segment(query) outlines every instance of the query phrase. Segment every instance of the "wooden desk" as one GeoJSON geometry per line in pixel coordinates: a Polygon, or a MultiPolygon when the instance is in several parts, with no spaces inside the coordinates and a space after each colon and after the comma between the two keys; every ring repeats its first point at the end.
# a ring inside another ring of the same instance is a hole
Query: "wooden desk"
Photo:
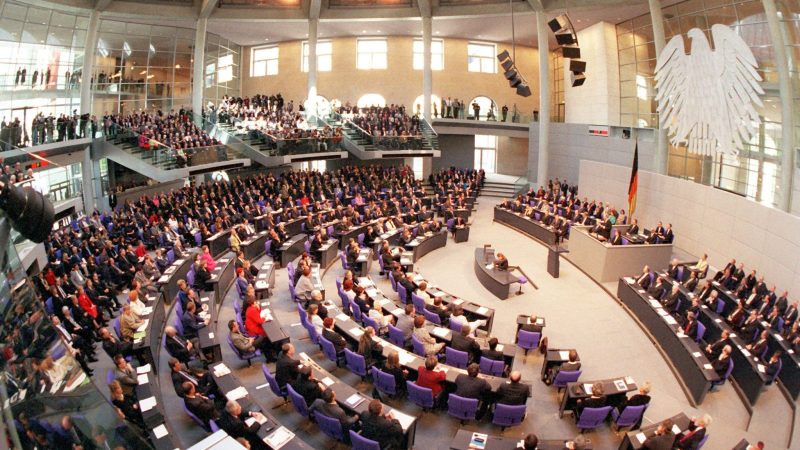
{"type": "Polygon", "coordinates": [[[537,220],[533,220],[525,216],[521,213],[517,213],[497,206],[494,209],[494,221],[506,225],[519,231],[539,241],[547,246],[552,247],[556,245],[556,240],[557,236],[554,231],[537,220]]]}
{"type": "Polygon", "coordinates": [[[265,243],[268,238],[268,234],[267,231],[261,231],[248,238],[247,240],[241,242],[240,247],[243,252],[246,259],[253,261],[263,254],[265,250],[265,243]]]}
{"type": "Polygon", "coordinates": [[[281,267],[287,267],[288,263],[304,252],[304,243],[307,239],[307,235],[301,233],[294,235],[282,244],[277,250],[278,256],[278,260],[280,261],[281,267]]]}
{"type": "Polygon", "coordinates": [[[214,259],[225,251],[229,249],[230,245],[229,241],[230,229],[219,231],[210,237],[209,237],[208,242],[209,252],[214,259]]]}
{"type": "Polygon", "coordinates": [[[413,251],[413,263],[428,253],[439,248],[445,247],[447,242],[447,230],[442,230],[437,233],[434,233],[430,235],[419,235],[405,246],[406,249],[413,251]]]}
{"type": "MultiPolygon", "coordinates": [[[[557,366],[561,366],[565,362],[569,361],[569,352],[577,349],[560,349],[548,348],[542,365],[541,374],[541,379],[544,381],[549,370],[557,366]]],[[[580,361],[579,356],[576,361],[580,361]]]]}
{"type": "Polygon", "coordinates": [[[461,226],[455,227],[454,234],[454,242],[457,243],[466,242],[469,240],[470,228],[469,226],[461,226]]]}

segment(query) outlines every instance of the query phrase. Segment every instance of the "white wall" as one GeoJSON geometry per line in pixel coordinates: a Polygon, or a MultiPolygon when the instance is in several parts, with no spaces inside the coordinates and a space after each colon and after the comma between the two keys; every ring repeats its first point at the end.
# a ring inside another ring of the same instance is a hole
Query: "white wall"
{"type": "Polygon", "coordinates": [[[612,24],[605,22],[600,22],[577,33],[581,54],[581,60],[586,61],[586,82],[581,86],[572,88],[570,80],[569,60],[564,60],[565,105],[566,113],[565,122],[570,123],[605,125],[620,125],[620,85],[616,27],[612,24]]]}
{"type": "MultiPolygon", "coordinates": [[[[744,263],[746,272],[755,269],[764,276],[768,286],[776,285],[778,290],[789,289],[791,299],[800,295],[800,264],[797,256],[800,252],[800,218],[709,186],[640,170],[636,217],[640,219],[640,226],[651,227],[658,221],[673,223],[676,246],[696,256],[708,253],[711,266],[721,267],[733,257],[744,263]]],[[[630,177],[630,166],[586,161],[581,161],[579,185],[581,195],[601,200],[627,210],[627,190],[630,177]]]]}

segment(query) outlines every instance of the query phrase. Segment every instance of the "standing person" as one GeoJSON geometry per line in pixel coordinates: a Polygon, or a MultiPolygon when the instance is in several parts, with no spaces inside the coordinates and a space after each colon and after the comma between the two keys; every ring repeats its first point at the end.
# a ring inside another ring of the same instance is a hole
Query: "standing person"
{"type": "Polygon", "coordinates": [[[479,120],[480,116],[480,105],[476,102],[478,101],[473,101],[472,105],[473,113],[473,117],[475,121],[479,120]]]}
{"type": "Polygon", "coordinates": [[[506,122],[507,120],[507,116],[509,109],[507,105],[503,105],[502,110],[501,108],[502,116],[502,122],[506,122]]]}

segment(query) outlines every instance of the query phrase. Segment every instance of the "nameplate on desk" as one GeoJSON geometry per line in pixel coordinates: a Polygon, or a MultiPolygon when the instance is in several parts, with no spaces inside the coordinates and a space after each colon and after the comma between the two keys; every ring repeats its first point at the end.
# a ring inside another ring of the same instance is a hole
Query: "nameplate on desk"
{"type": "Polygon", "coordinates": [[[156,406],[157,402],[155,396],[150,397],[139,401],[140,411],[143,412],[149,411],[151,409],[156,406]]]}
{"type": "Polygon", "coordinates": [[[357,327],[354,328],[350,330],[350,332],[353,336],[358,337],[360,337],[364,332],[363,330],[357,327]]]}
{"type": "Polygon", "coordinates": [[[172,274],[176,269],[176,267],[175,266],[171,266],[166,269],[165,268],[164,274],[172,274]]]}
{"type": "Polygon", "coordinates": [[[153,428],[153,433],[156,439],[160,439],[168,434],[168,431],[164,423],[153,428]]]}
{"type": "Polygon", "coordinates": [[[162,275],[158,280],[159,283],[165,283],[169,281],[170,277],[166,275],[162,275]]]}
{"type": "Polygon", "coordinates": [[[482,307],[484,306],[480,307],[476,310],[476,313],[482,315],[484,315],[490,310],[486,307],[482,307]]]}

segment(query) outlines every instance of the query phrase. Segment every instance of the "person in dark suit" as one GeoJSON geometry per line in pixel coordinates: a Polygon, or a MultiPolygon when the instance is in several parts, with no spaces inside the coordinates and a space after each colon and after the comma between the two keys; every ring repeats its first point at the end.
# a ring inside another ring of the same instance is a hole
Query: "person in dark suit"
{"type": "Polygon", "coordinates": [[[647,293],[654,298],[658,300],[663,296],[667,289],[666,281],[660,276],[656,279],[656,283],[651,286],[647,289],[647,293]]]}
{"type": "Polygon", "coordinates": [[[766,373],[769,377],[773,377],[777,373],[781,366],[780,363],[780,358],[782,354],[781,350],[776,350],[767,362],[766,373]]]}
{"type": "Polygon", "coordinates": [[[100,328],[100,337],[102,340],[102,346],[110,358],[112,358],[119,353],[126,357],[133,355],[132,348],[132,342],[125,341],[121,341],[111,334],[107,328],[100,328]]]}
{"type": "Polygon", "coordinates": [[[378,400],[374,399],[369,402],[368,411],[361,416],[362,436],[378,442],[382,448],[400,448],[403,440],[403,431],[400,422],[391,415],[391,413],[383,414],[383,404],[378,400]]]}
{"type": "Polygon", "coordinates": [[[674,448],[682,450],[697,450],[706,433],[706,428],[711,422],[711,417],[707,414],[699,418],[693,418],[687,430],[678,435],[674,443],[674,448]]]}
{"type": "Polygon", "coordinates": [[[518,371],[512,371],[509,377],[509,382],[503,384],[498,388],[497,395],[497,403],[508,405],[522,405],[526,403],[531,391],[531,387],[528,385],[520,382],[521,378],[521,373],[518,371]]]}
{"type": "Polygon", "coordinates": [[[481,353],[481,357],[482,357],[496,361],[504,360],[504,355],[502,351],[496,350],[499,343],[498,339],[496,337],[492,337],[487,341],[488,349],[482,350],[481,353]]]}
{"type": "Polygon", "coordinates": [[[643,268],[642,272],[636,279],[637,284],[641,287],[641,289],[647,290],[651,285],[654,274],[647,264],[643,268]]]}
{"type": "Polygon", "coordinates": [[[176,358],[170,358],[168,363],[171,370],[170,374],[176,394],[180,397],[184,397],[185,393],[183,389],[183,384],[188,381],[192,383],[195,387],[196,391],[203,395],[208,396],[216,393],[218,387],[209,373],[198,369],[194,370],[189,369],[176,358]]]}
{"type": "Polygon", "coordinates": [[[698,326],[695,313],[688,311],[686,318],[686,323],[682,330],[685,335],[693,340],[697,339],[698,330],[698,326]]]}
{"type": "Polygon", "coordinates": [[[265,450],[270,448],[261,440],[257,433],[261,425],[260,422],[267,420],[261,412],[243,412],[241,405],[236,400],[229,400],[226,405],[224,410],[216,421],[218,427],[226,432],[235,439],[243,438],[250,444],[250,448],[254,449],[265,450]],[[245,420],[251,417],[256,418],[255,422],[248,426],[245,420]]]}
{"type": "Polygon", "coordinates": [[[476,363],[471,363],[467,368],[467,374],[460,374],[456,377],[455,384],[456,386],[455,395],[466,398],[479,400],[479,407],[477,417],[482,417],[485,412],[487,405],[487,397],[491,391],[491,387],[487,381],[482,378],[478,378],[479,370],[479,365],[476,363]]]}
{"type": "Polygon", "coordinates": [[[760,359],[762,354],[767,350],[768,343],[767,342],[769,335],[769,330],[763,330],[758,339],[754,343],[748,344],[745,347],[751,352],[754,357],[760,359]]]}
{"type": "MultiPolygon", "coordinates": [[[[441,323],[445,324],[447,319],[449,316],[448,310],[443,304],[442,297],[434,297],[432,304],[426,304],[425,309],[439,316],[441,323]]],[[[421,282],[421,286],[423,285],[421,282]]]]}
{"type": "Polygon", "coordinates": [[[622,238],[618,230],[614,230],[610,240],[609,239],[609,243],[612,245],[621,245],[622,243],[622,238]]]}
{"type": "Polygon", "coordinates": [[[335,319],[331,317],[326,317],[323,321],[323,327],[322,336],[333,344],[337,354],[343,354],[344,350],[347,346],[347,343],[344,337],[343,337],[338,333],[334,330],[335,319]]]}
{"type": "MultiPolygon", "coordinates": [[[[663,307],[666,311],[672,314],[676,313],[681,299],[681,294],[679,290],[679,285],[675,284],[670,291],[662,300],[661,297],[653,296],[655,299],[660,300],[663,307]]],[[[657,282],[657,284],[653,286],[653,290],[659,291],[657,282]]]]}
{"type": "Polygon", "coordinates": [[[651,385],[649,382],[645,382],[639,389],[638,393],[632,396],[625,399],[618,408],[620,412],[627,406],[640,406],[649,404],[651,398],[649,394],[651,389],[651,385]]]}
{"type": "Polygon", "coordinates": [[[520,330],[528,332],[535,332],[542,333],[543,327],[537,323],[538,321],[538,317],[536,314],[532,314],[528,319],[528,320],[525,324],[521,325],[520,330]]]}
{"type": "Polygon", "coordinates": [[[194,385],[191,381],[187,381],[182,384],[184,395],[184,401],[186,408],[202,421],[206,423],[210,420],[219,418],[219,413],[216,409],[214,402],[205,396],[198,394],[194,385]]]}
{"type": "Polygon", "coordinates": [[[697,287],[699,281],[697,276],[697,272],[691,271],[689,277],[687,280],[683,282],[683,285],[688,292],[694,292],[694,291],[697,287]]]}
{"type": "Polygon", "coordinates": [[[498,253],[496,258],[493,264],[495,269],[503,271],[507,271],[509,266],[508,260],[507,259],[503,253],[498,253]]]}
{"type": "Polygon", "coordinates": [[[311,405],[316,399],[321,398],[323,390],[318,381],[314,378],[310,367],[303,366],[298,369],[298,377],[292,386],[298,394],[300,394],[304,399],[307,405],[311,405]]]}
{"type": "Polygon", "coordinates": [[[199,330],[205,327],[208,323],[207,321],[199,317],[196,313],[196,307],[194,302],[187,303],[187,308],[182,317],[181,320],[183,327],[183,335],[185,338],[190,340],[198,337],[199,330]]]}
{"type": "Polygon", "coordinates": [[[719,339],[713,343],[706,345],[704,351],[709,360],[714,360],[718,358],[722,351],[725,346],[730,344],[730,331],[724,328],[719,339]]]}
{"type": "Polygon", "coordinates": [[[649,450],[672,450],[675,439],[675,433],[672,431],[673,423],[671,419],[667,419],[660,423],[654,435],[646,439],[643,444],[642,448],[649,450]]]}
{"type": "Polygon", "coordinates": [[[359,420],[359,415],[357,414],[350,416],[337,404],[335,392],[329,388],[322,392],[322,397],[315,400],[308,409],[311,414],[321,414],[325,416],[339,420],[340,423],[345,431],[355,426],[359,420]]]}
{"type": "Polygon", "coordinates": [[[607,398],[604,393],[604,389],[602,383],[594,383],[591,389],[591,393],[590,397],[577,400],[576,411],[575,409],[576,418],[580,418],[580,415],[585,408],[598,408],[606,406],[607,398]]]}
{"type": "Polygon", "coordinates": [[[719,356],[711,362],[712,367],[719,376],[723,377],[729,367],[732,349],[731,345],[725,345],[722,350],[719,356]]]}
{"type": "Polygon", "coordinates": [[[287,383],[294,384],[299,372],[300,362],[294,358],[295,353],[295,349],[293,345],[288,343],[282,345],[282,350],[276,363],[276,370],[275,377],[279,387],[284,388],[287,383]]]}
{"type": "Polygon", "coordinates": [[[197,340],[188,340],[178,335],[176,329],[171,326],[167,326],[165,329],[166,338],[165,339],[166,348],[169,354],[184,363],[188,363],[192,359],[196,357],[203,359],[203,356],[196,346],[197,340]]]}
{"type": "Polygon", "coordinates": [[[481,355],[480,345],[470,335],[471,328],[470,328],[469,324],[463,324],[459,333],[453,332],[450,347],[454,349],[468,353],[470,361],[477,361],[481,355]]]}
{"type": "Polygon", "coordinates": [[[550,385],[560,371],[575,371],[580,370],[581,364],[578,358],[578,354],[575,349],[571,349],[568,354],[568,360],[552,367],[547,370],[543,379],[546,384],[550,385]]]}

